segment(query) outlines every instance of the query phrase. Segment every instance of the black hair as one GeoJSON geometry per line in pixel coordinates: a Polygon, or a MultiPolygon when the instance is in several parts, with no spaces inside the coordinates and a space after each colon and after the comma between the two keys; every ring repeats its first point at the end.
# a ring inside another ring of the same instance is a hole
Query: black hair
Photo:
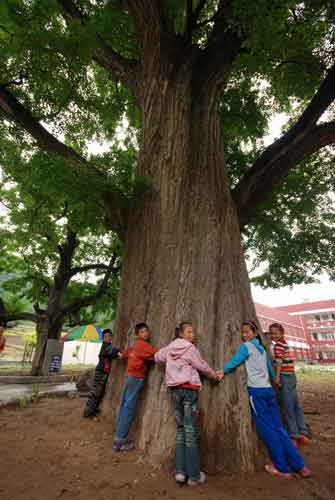
{"type": "Polygon", "coordinates": [[[284,332],[285,333],[284,327],[279,323],[274,323],[269,326],[269,330],[271,333],[271,329],[274,328],[278,328],[283,336],[284,332]]]}
{"type": "Polygon", "coordinates": [[[145,328],[149,330],[149,329],[148,325],[144,322],[140,322],[135,325],[135,335],[137,335],[142,328],[145,328]]]}
{"type": "Polygon", "coordinates": [[[258,340],[261,346],[265,349],[265,347],[262,341],[262,339],[259,333],[258,332],[258,328],[257,324],[253,321],[249,320],[247,320],[242,323],[242,326],[247,326],[251,328],[253,332],[257,333],[256,334],[256,337],[258,340]]]}
{"type": "Polygon", "coordinates": [[[107,328],[108,329],[104,329],[102,332],[103,337],[106,333],[107,334],[113,335],[113,333],[111,329],[107,328]]]}
{"type": "Polygon", "coordinates": [[[249,320],[245,320],[242,324],[242,326],[248,326],[255,332],[257,332],[258,328],[257,324],[253,321],[249,320]]]}
{"type": "Polygon", "coordinates": [[[188,321],[184,321],[177,325],[177,326],[175,330],[175,339],[179,338],[181,333],[182,333],[187,326],[192,326],[192,323],[188,321]]]}

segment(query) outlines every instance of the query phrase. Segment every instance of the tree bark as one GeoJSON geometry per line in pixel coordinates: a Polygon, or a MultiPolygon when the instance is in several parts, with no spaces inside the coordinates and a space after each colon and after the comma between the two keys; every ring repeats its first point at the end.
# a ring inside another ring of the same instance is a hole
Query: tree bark
{"type": "MultiPolygon", "coordinates": [[[[197,344],[205,359],[216,369],[222,369],[224,363],[234,352],[240,341],[240,323],[247,318],[255,319],[255,312],[242,250],[239,224],[226,173],[217,110],[217,88],[196,97],[192,96],[194,86],[189,68],[180,68],[170,81],[151,79],[150,90],[143,90],[142,115],[143,138],[139,160],[139,174],[149,176],[153,182],[153,188],[129,216],[125,238],[125,251],[116,325],[116,343],[123,348],[130,342],[125,333],[138,321],[147,321],[152,331],[153,346],[162,347],[173,339],[176,324],[183,320],[192,321],[197,333],[197,344]]],[[[246,386],[245,369],[241,367],[218,387],[206,381],[200,396],[201,405],[204,415],[201,433],[203,463],[211,471],[250,471],[256,468],[258,450],[256,438],[252,430],[246,386]]],[[[175,425],[164,381],[164,369],[156,366],[149,375],[135,428],[136,442],[150,462],[161,463],[169,462],[173,455],[175,442],[175,425]]],[[[111,376],[108,393],[113,419],[117,413],[125,370],[118,364],[111,376]]]]}
{"type": "Polygon", "coordinates": [[[48,316],[46,314],[37,316],[36,327],[36,346],[33,358],[31,371],[31,375],[37,376],[42,374],[42,369],[45,353],[48,338],[49,328],[49,321],[48,316]]]}

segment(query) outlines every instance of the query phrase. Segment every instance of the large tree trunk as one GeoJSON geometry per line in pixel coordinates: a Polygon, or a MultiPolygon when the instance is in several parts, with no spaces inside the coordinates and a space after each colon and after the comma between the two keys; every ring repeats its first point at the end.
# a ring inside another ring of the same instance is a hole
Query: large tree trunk
{"type": "MultiPolygon", "coordinates": [[[[197,345],[206,360],[217,369],[222,369],[224,362],[232,355],[240,341],[240,322],[247,318],[256,318],[241,243],[241,237],[235,208],[231,196],[225,168],[215,96],[208,95],[193,99],[189,74],[180,74],[172,86],[162,86],[160,94],[154,90],[144,98],[142,117],[144,130],[139,165],[139,174],[149,176],[153,181],[153,189],[130,215],[126,233],[122,280],[116,326],[116,342],[125,347],[130,340],[125,334],[134,323],[146,320],[152,330],[153,346],[162,347],[173,339],[176,324],[183,320],[190,320],[197,331],[197,345]]],[[[200,404],[204,415],[201,433],[203,463],[210,470],[249,471],[255,469],[257,450],[256,439],[252,430],[247,396],[245,372],[243,366],[218,386],[206,382],[200,396],[200,404]]],[[[136,440],[139,447],[145,450],[147,458],[156,463],[169,461],[173,454],[175,441],[175,425],[164,381],[164,369],[156,367],[150,373],[135,430],[136,440]]],[[[124,374],[123,368],[116,368],[111,380],[109,390],[114,418],[118,409],[124,374]]]]}
{"type": "Polygon", "coordinates": [[[36,346],[33,358],[31,371],[31,375],[37,376],[42,374],[42,369],[45,353],[48,338],[49,324],[49,320],[46,314],[37,316],[36,329],[36,346]]]}
{"type": "Polygon", "coordinates": [[[35,376],[42,375],[44,359],[45,358],[48,340],[58,340],[62,330],[64,318],[63,319],[62,310],[60,304],[63,304],[63,294],[55,293],[55,292],[51,295],[59,295],[58,300],[49,299],[49,305],[47,311],[37,316],[36,331],[37,341],[32,363],[31,374],[35,376]]]}

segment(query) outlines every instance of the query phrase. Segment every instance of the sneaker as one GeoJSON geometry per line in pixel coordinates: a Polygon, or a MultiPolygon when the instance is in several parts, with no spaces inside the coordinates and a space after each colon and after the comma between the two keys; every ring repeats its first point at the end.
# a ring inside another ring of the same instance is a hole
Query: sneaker
{"type": "Polygon", "coordinates": [[[130,442],[121,443],[116,441],[113,445],[113,451],[116,452],[125,452],[133,450],[134,448],[135,447],[133,442],[129,441],[130,442]]]}
{"type": "Polygon", "coordinates": [[[186,478],[185,474],[181,473],[176,473],[175,478],[176,482],[179,483],[184,483],[186,482],[186,478]]]}
{"type": "Polygon", "coordinates": [[[120,452],[121,447],[121,443],[114,443],[112,448],[114,452],[120,452]]]}
{"type": "Polygon", "coordinates": [[[135,447],[133,442],[126,442],[128,443],[121,444],[120,449],[119,451],[124,452],[132,451],[135,447]]]}
{"type": "Polygon", "coordinates": [[[205,473],[201,471],[200,474],[200,478],[197,480],[193,480],[189,479],[187,483],[190,486],[195,486],[200,485],[205,483],[206,479],[206,475],[205,473]]]}
{"type": "Polygon", "coordinates": [[[309,478],[312,474],[311,470],[306,467],[304,467],[298,471],[298,474],[303,478],[309,478]]]}
{"type": "Polygon", "coordinates": [[[300,445],[309,445],[311,441],[310,440],[308,437],[304,435],[300,435],[298,439],[300,445]]]}
{"type": "Polygon", "coordinates": [[[293,445],[297,448],[298,448],[298,445],[299,443],[297,438],[291,438],[291,441],[293,445]]]}
{"type": "Polygon", "coordinates": [[[265,464],[265,469],[269,474],[273,475],[287,479],[291,479],[293,478],[293,474],[291,473],[284,473],[277,470],[273,464],[267,464],[266,466],[265,464]]]}

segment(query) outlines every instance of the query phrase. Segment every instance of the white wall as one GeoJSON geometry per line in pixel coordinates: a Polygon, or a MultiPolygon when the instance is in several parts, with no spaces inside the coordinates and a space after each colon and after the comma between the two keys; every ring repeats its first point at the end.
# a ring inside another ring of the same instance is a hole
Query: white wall
{"type": "Polygon", "coordinates": [[[69,341],[64,343],[64,348],[63,353],[62,364],[79,364],[96,365],[98,361],[98,356],[101,348],[102,342],[87,342],[69,341]],[[77,357],[72,355],[78,352],[77,357]]]}

